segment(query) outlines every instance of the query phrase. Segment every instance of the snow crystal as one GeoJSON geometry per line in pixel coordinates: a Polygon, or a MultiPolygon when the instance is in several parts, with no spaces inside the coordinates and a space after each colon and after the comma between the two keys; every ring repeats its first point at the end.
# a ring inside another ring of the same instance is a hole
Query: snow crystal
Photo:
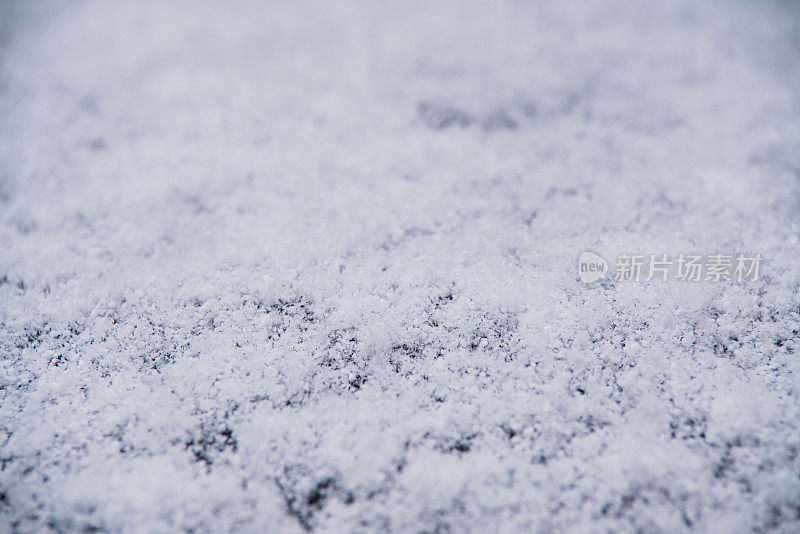
{"type": "Polygon", "coordinates": [[[478,3],[453,3],[70,2],[0,3],[0,531],[218,532],[389,531],[406,532],[793,531],[800,528],[800,104],[800,10],[788,1],[478,3]],[[743,282],[579,282],[575,261],[585,249],[602,254],[759,253],[765,258],[759,280],[743,282]]]}

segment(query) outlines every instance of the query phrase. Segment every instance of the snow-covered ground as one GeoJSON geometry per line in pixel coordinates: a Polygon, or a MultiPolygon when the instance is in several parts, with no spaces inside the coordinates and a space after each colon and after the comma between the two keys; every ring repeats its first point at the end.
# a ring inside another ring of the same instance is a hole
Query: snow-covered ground
{"type": "Polygon", "coordinates": [[[0,2],[0,532],[58,531],[159,532],[492,532],[798,532],[800,516],[800,5],[788,1],[548,2],[26,2],[0,2]],[[748,282],[579,282],[576,261],[585,248],[605,254],[760,253],[764,258],[760,279],[748,282]]]}

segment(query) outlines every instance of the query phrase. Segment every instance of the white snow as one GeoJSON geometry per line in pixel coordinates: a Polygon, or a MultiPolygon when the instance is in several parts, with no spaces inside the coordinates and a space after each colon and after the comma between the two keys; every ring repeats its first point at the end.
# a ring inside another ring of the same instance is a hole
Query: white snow
{"type": "Polygon", "coordinates": [[[800,9],[789,1],[680,2],[289,2],[7,2],[0,4],[0,531],[219,532],[385,531],[406,532],[568,532],[797,531],[800,521],[800,9]],[[760,280],[746,283],[664,282],[581,284],[574,262],[587,248],[606,255],[759,252],[765,259],[760,280]]]}

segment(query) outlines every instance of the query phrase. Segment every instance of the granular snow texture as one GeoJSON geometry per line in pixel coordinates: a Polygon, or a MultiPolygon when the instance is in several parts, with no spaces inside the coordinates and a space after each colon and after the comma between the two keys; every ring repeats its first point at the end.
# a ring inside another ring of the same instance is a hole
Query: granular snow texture
{"type": "Polygon", "coordinates": [[[0,532],[375,532],[798,532],[800,526],[800,6],[780,1],[323,3],[202,2],[5,2],[0,12],[0,532]],[[765,258],[757,282],[579,282],[575,261],[585,248],[605,254],[759,253],[765,258]]]}

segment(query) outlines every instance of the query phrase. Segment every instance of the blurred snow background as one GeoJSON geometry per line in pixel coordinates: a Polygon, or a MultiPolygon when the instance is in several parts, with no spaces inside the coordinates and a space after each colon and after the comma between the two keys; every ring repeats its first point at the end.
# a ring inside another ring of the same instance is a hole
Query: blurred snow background
{"type": "Polygon", "coordinates": [[[133,532],[350,531],[795,532],[800,526],[800,10],[793,2],[341,2],[5,2],[0,13],[0,531],[133,532]],[[664,283],[581,285],[574,262],[586,247],[606,253],[759,252],[765,257],[762,280],[748,284],[664,283]]]}

